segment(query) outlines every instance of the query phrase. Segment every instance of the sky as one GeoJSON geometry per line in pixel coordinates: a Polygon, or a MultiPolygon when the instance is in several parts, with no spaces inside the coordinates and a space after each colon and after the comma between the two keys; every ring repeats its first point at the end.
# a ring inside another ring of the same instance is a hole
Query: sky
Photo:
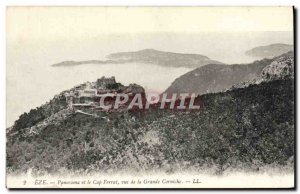
{"type": "MultiPolygon", "coordinates": [[[[195,40],[189,40],[183,36],[190,36],[194,37],[200,33],[212,36],[202,38],[214,40],[216,36],[219,44],[228,39],[227,34],[240,38],[245,33],[249,34],[245,36],[257,36],[253,33],[279,32],[288,33],[293,31],[293,12],[292,7],[7,7],[6,35],[7,43],[7,55],[8,61],[14,63],[27,62],[38,63],[43,62],[56,63],[68,59],[80,59],[103,58],[104,56],[113,52],[147,48],[150,46],[158,49],[171,50],[175,52],[183,52],[194,53],[201,50],[201,44],[197,48],[191,43],[195,40]],[[180,42],[175,42],[178,37],[180,42]],[[211,34],[217,34],[214,38],[211,34]],[[187,44],[182,44],[183,40],[187,44]]],[[[292,40],[286,40],[286,34],[274,37],[266,36],[270,39],[283,37],[283,42],[291,42],[292,40]]],[[[213,42],[208,51],[217,48],[213,42]]],[[[242,40],[233,37],[232,41],[237,42],[242,40]]],[[[206,43],[205,47],[209,47],[206,43]]]]}
{"type": "Polygon", "coordinates": [[[255,60],[244,55],[245,51],[254,47],[276,43],[293,44],[293,7],[8,7],[6,15],[7,79],[7,125],[11,125],[21,114],[44,103],[60,92],[84,81],[91,81],[103,75],[116,75],[116,80],[125,83],[138,83],[150,90],[163,91],[179,76],[191,70],[186,68],[176,69],[170,69],[142,64],[131,64],[121,67],[117,65],[105,66],[98,66],[92,65],[67,69],[54,69],[50,65],[67,60],[83,60],[104,59],[106,55],[114,52],[133,51],[149,48],[166,51],[185,53],[193,53],[202,54],[214,59],[228,64],[237,63],[247,63],[255,60]]]}

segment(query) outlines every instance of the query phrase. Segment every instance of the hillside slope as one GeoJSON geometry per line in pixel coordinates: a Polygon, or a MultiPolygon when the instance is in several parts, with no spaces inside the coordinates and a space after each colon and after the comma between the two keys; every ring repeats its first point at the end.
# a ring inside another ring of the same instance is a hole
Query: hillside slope
{"type": "Polygon", "coordinates": [[[123,169],[129,169],[139,171],[158,169],[170,172],[182,169],[190,169],[199,170],[203,168],[215,169],[214,173],[220,173],[229,168],[248,169],[258,171],[266,165],[293,165],[294,150],[294,79],[280,79],[222,93],[209,94],[196,98],[203,100],[203,106],[199,111],[189,112],[179,112],[167,110],[160,110],[152,109],[147,112],[130,112],[108,113],[103,112],[97,113],[102,117],[93,117],[86,115],[74,113],[55,125],[51,124],[41,129],[39,133],[27,136],[28,131],[21,130],[16,134],[7,134],[7,166],[8,172],[25,172],[30,169],[39,173],[43,172],[56,173],[64,170],[89,173],[97,171],[104,172],[118,172],[123,169]],[[106,117],[110,119],[102,119],[106,117]]]}
{"type": "Polygon", "coordinates": [[[254,63],[247,64],[237,65],[239,64],[232,65],[212,64],[201,67],[191,71],[183,75],[176,79],[166,91],[166,93],[195,93],[201,95],[201,94],[221,92],[221,91],[225,91],[240,83],[246,82],[261,78],[261,75],[264,68],[269,65],[273,62],[275,63],[279,60],[287,60],[293,57],[293,52],[289,52],[278,57],[271,59],[265,59],[253,62],[254,63]]]}

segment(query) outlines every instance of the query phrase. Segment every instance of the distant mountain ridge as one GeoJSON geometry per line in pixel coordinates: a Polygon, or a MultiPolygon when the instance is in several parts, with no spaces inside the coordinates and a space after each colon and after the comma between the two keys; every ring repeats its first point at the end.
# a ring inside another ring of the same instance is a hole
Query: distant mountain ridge
{"type": "Polygon", "coordinates": [[[51,65],[51,66],[55,67],[59,67],[66,66],[64,67],[70,66],[74,66],[88,64],[112,64],[121,63],[117,61],[107,60],[93,60],[79,61],[75,61],[69,60],[71,61],[65,61],[51,65]]]}
{"type": "Polygon", "coordinates": [[[119,64],[139,62],[140,63],[146,63],[169,67],[190,67],[194,68],[209,64],[222,64],[221,62],[211,59],[206,56],[198,54],[187,54],[170,52],[160,51],[153,49],[145,49],[140,51],[128,52],[123,52],[113,53],[107,56],[107,60],[97,60],[75,61],[65,61],[51,65],[54,67],[72,66],[88,64],[119,64]]]}
{"type": "Polygon", "coordinates": [[[145,49],[140,51],[132,52],[126,52],[114,53],[107,56],[108,59],[120,61],[133,62],[139,62],[156,64],[164,66],[180,67],[184,66],[185,67],[199,67],[208,64],[220,64],[222,63],[211,59],[206,56],[198,54],[187,54],[170,52],[160,51],[153,49],[145,49]]]}
{"type": "Polygon", "coordinates": [[[262,58],[272,58],[281,55],[290,51],[293,51],[293,45],[278,43],[277,44],[273,44],[269,45],[256,47],[252,49],[245,52],[245,54],[250,56],[262,58]]]}
{"type": "Polygon", "coordinates": [[[199,95],[210,93],[215,93],[224,91],[229,89],[236,85],[257,79],[260,79],[264,68],[278,60],[282,60],[285,58],[293,58],[293,52],[289,52],[279,57],[276,57],[272,59],[265,59],[253,62],[249,64],[243,65],[236,64],[232,65],[224,65],[220,64],[208,65],[200,67],[185,74],[176,79],[171,85],[165,92],[168,93],[195,93],[199,95]]]}

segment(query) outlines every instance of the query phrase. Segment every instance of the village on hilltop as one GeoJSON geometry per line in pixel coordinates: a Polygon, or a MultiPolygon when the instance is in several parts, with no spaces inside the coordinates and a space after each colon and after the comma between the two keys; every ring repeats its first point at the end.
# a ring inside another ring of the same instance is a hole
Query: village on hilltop
{"type": "Polygon", "coordinates": [[[127,94],[128,96],[132,96],[138,93],[145,93],[144,88],[136,84],[130,84],[129,86],[125,86],[120,83],[116,82],[115,77],[113,76],[107,78],[103,76],[95,82],[87,82],[77,86],[72,89],[67,91],[64,93],[68,106],[72,108],[76,107],[80,107],[101,108],[100,103],[100,98],[106,96],[110,93],[110,96],[105,98],[104,103],[111,103],[111,100],[119,93],[127,94]]]}

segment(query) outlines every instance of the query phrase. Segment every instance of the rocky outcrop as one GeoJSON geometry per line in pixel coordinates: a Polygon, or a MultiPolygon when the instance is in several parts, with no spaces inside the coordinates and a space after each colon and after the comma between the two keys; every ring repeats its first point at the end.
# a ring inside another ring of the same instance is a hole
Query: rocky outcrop
{"type": "Polygon", "coordinates": [[[271,80],[289,78],[294,78],[294,59],[293,55],[283,55],[275,60],[269,65],[265,67],[262,71],[261,76],[264,80],[271,80]]]}
{"type": "Polygon", "coordinates": [[[273,59],[273,61],[262,70],[261,74],[257,78],[244,82],[239,83],[234,85],[231,89],[242,88],[250,86],[250,85],[259,84],[263,82],[266,82],[279,79],[285,79],[289,78],[294,79],[294,54],[293,52],[289,52],[273,59]]]}
{"type": "Polygon", "coordinates": [[[130,84],[129,86],[125,87],[125,90],[124,88],[123,93],[134,93],[132,94],[139,93],[145,93],[145,92],[144,88],[136,84],[130,84]]]}

